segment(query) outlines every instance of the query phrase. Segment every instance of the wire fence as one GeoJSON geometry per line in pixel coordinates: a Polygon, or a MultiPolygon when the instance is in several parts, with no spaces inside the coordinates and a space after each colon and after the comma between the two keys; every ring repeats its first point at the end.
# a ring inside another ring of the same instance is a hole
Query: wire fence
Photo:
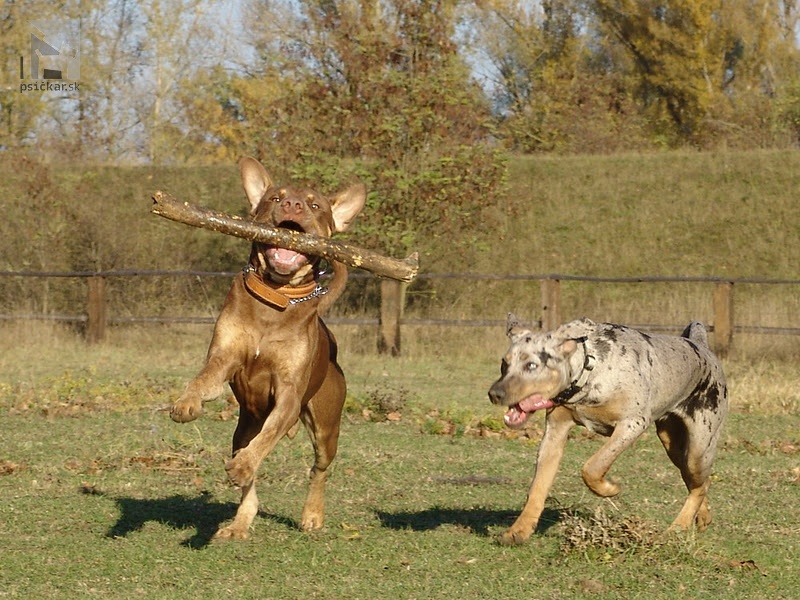
{"type": "MultiPolygon", "coordinates": [[[[566,311],[562,291],[562,283],[579,282],[586,284],[710,284],[713,290],[711,301],[713,311],[708,327],[714,334],[715,350],[726,353],[737,333],[795,336],[800,335],[797,319],[789,317],[785,323],[737,323],[734,319],[734,286],[791,286],[793,298],[800,298],[800,280],[788,279],[674,276],[605,277],[564,274],[517,274],[505,275],[478,273],[424,273],[417,276],[420,283],[453,280],[488,282],[517,282],[536,283],[539,287],[539,326],[546,330],[557,327],[566,311]]],[[[0,271],[0,278],[72,279],[86,282],[81,310],[71,313],[43,309],[35,312],[10,309],[7,301],[0,320],[43,320],[83,324],[87,341],[94,343],[104,341],[107,327],[126,324],[213,324],[217,316],[210,312],[207,316],[190,315],[116,314],[109,310],[110,303],[107,282],[123,278],[164,278],[231,279],[238,273],[229,271],[173,270],[136,270],[79,271],[0,271]]],[[[381,278],[371,314],[333,316],[326,319],[329,323],[377,327],[379,331],[379,349],[398,355],[403,331],[406,327],[494,327],[503,325],[505,320],[468,317],[453,318],[449,315],[427,315],[419,311],[412,317],[406,316],[408,285],[381,278]]],[[[655,331],[676,329],[679,325],[659,323],[631,323],[627,324],[655,331]]],[[[378,280],[367,272],[351,273],[353,280],[378,280]]]]}

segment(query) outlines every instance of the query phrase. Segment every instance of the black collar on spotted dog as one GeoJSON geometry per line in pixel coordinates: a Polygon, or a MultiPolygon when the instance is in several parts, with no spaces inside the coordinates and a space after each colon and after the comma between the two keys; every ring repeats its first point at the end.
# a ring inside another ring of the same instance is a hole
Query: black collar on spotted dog
{"type": "Polygon", "coordinates": [[[591,373],[595,365],[596,360],[594,356],[588,353],[585,343],[587,338],[585,337],[574,340],[580,343],[583,349],[584,357],[584,363],[578,376],[571,381],[569,386],[552,399],[553,403],[557,405],[568,404],[572,398],[580,392],[586,384],[591,373]]]}

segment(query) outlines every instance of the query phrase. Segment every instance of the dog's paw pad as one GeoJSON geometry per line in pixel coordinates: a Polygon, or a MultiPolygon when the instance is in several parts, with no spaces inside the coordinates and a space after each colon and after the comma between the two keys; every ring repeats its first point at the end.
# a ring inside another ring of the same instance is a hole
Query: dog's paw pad
{"type": "Polygon", "coordinates": [[[202,405],[199,403],[193,403],[178,401],[173,406],[170,412],[170,416],[173,421],[181,423],[184,423],[192,421],[198,418],[202,411],[202,405]]]}
{"type": "Polygon", "coordinates": [[[514,546],[524,544],[527,540],[529,536],[527,536],[520,532],[516,532],[508,530],[497,537],[497,544],[504,546],[514,546]]]}
{"type": "Polygon", "coordinates": [[[303,532],[309,532],[321,529],[323,526],[323,518],[318,516],[312,517],[305,517],[302,519],[300,527],[303,532]]]}

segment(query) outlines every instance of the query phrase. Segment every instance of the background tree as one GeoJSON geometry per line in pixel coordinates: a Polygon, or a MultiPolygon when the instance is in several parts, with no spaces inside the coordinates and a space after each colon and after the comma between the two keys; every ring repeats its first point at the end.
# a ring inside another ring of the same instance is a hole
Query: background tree
{"type": "Polygon", "coordinates": [[[298,3],[257,2],[250,5],[246,21],[254,24],[250,40],[258,62],[243,75],[229,75],[221,71],[200,80],[201,100],[188,98],[187,109],[193,116],[195,127],[205,122],[208,134],[234,153],[253,152],[275,171],[290,169],[289,175],[332,189],[356,176],[367,182],[372,192],[357,235],[366,244],[401,253],[455,227],[469,231],[477,225],[490,196],[498,193],[504,174],[502,157],[491,144],[490,112],[453,40],[458,21],[457,0],[304,0],[298,3]]]}
{"type": "Polygon", "coordinates": [[[593,28],[592,15],[585,2],[574,0],[559,2],[544,1],[536,5],[520,0],[480,0],[473,15],[472,26],[475,32],[475,45],[482,52],[472,60],[483,65],[501,136],[509,147],[518,152],[607,152],[653,147],[641,113],[630,92],[633,83],[625,71],[612,66],[619,57],[610,52],[593,28]]]}
{"type": "Polygon", "coordinates": [[[36,137],[38,120],[48,109],[48,96],[38,93],[20,92],[20,56],[25,57],[26,71],[26,80],[29,66],[30,38],[29,21],[49,18],[53,11],[52,3],[35,0],[28,2],[4,2],[0,10],[0,148],[4,151],[13,151],[22,147],[36,137]]]}
{"type": "Polygon", "coordinates": [[[741,0],[722,3],[705,0],[602,0],[529,3],[522,0],[481,0],[474,15],[475,38],[485,52],[478,62],[488,66],[489,85],[503,137],[515,150],[601,152],[681,145],[710,148],[721,145],[747,147],[786,145],[796,138],[796,81],[800,66],[797,44],[797,1],[769,0],[757,3],[741,0]]]}
{"type": "Polygon", "coordinates": [[[708,41],[712,26],[713,6],[719,3],[703,0],[646,0],[642,1],[624,0],[596,0],[593,5],[600,19],[600,28],[608,32],[623,45],[632,60],[631,64],[638,81],[637,95],[646,107],[653,107],[656,117],[665,112],[680,135],[690,137],[698,133],[699,124],[713,102],[714,87],[711,80],[717,76],[715,66],[710,59],[711,51],[708,41]]]}
{"type": "Polygon", "coordinates": [[[179,162],[187,152],[180,153],[188,126],[178,101],[178,86],[188,73],[201,69],[206,65],[218,62],[222,55],[214,43],[214,31],[209,21],[214,19],[203,0],[150,0],[137,3],[142,16],[142,26],[146,34],[139,39],[137,45],[141,54],[141,63],[134,85],[136,90],[134,108],[138,126],[143,130],[142,137],[145,141],[147,161],[156,164],[167,164],[179,162]]]}
{"type": "Polygon", "coordinates": [[[592,5],[598,19],[598,28],[624,48],[637,81],[635,92],[642,107],[655,122],[667,115],[678,140],[701,146],[713,145],[721,133],[731,141],[744,138],[753,143],[753,133],[765,145],[770,144],[777,133],[772,126],[770,115],[775,115],[774,95],[789,73],[798,71],[797,39],[788,39],[786,27],[796,10],[787,3],[775,0],[756,3],[744,0],[721,3],[708,0],[593,0],[592,5]],[[753,118],[764,120],[754,128],[753,118]]]}
{"type": "Polygon", "coordinates": [[[4,42],[1,101],[5,120],[4,145],[9,148],[18,146],[42,157],[124,163],[140,162],[161,163],[179,162],[194,151],[185,147],[190,131],[177,102],[179,84],[192,74],[224,62],[230,37],[219,23],[220,16],[202,0],[148,0],[141,2],[130,0],[71,0],[57,5],[50,3],[5,3],[0,18],[0,34],[4,42]],[[19,55],[28,53],[28,22],[37,19],[52,19],[80,27],[81,55],[80,92],[35,94],[19,92],[19,55]]]}
{"type": "MultiPolygon", "coordinates": [[[[18,148],[46,157],[118,163],[186,163],[231,161],[244,150],[273,158],[273,162],[324,165],[322,176],[335,180],[329,157],[348,157],[350,171],[362,171],[393,186],[373,198],[382,202],[427,181],[461,181],[469,169],[443,167],[442,158],[454,154],[481,166],[497,164],[485,142],[490,139],[518,152],[608,152],[666,147],[771,147],[797,144],[800,136],[800,70],[798,0],[564,0],[244,0],[240,20],[204,0],[66,0],[57,4],[35,1],[5,3],[0,11],[3,66],[0,82],[0,147],[6,151],[18,148]],[[80,94],[20,94],[17,61],[29,50],[28,20],[69,19],[80,24],[82,41],[80,94]]],[[[390,211],[399,223],[437,220],[447,226],[477,212],[459,205],[450,191],[442,219],[421,217],[411,202],[397,203],[390,211]]],[[[482,181],[493,182],[498,176],[493,166],[463,185],[477,199],[482,181]]]]}

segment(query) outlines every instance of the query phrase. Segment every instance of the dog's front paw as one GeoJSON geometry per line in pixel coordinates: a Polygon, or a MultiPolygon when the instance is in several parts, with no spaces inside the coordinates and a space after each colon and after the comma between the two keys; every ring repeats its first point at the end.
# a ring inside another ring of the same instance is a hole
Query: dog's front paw
{"type": "Polygon", "coordinates": [[[198,418],[202,412],[202,404],[197,398],[180,398],[173,406],[170,413],[170,416],[173,421],[180,423],[184,423],[192,421],[198,418]]]}
{"type": "Polygon", "coordinates": [[[231,459],[225,462],[225,469],[231,482],[240,487],[244,487],[253,481],[255,475],[255,471],[249,454],[246,449],[242,449],[231,459]]]}
{"type": "Polygon", "coordinates": [[[240,540],[245,540],[249,538],[249,528],[237,527],[235,523],[228,526],[220,528],[214,535],[212,539],[215,541],[240,540]]]}
{"type": "Polygon", "coordinates": [[[304,509],[301,518],[300,529],[305,532],[309,532],[321,529],[324,525],[324,514],[322,511],[314,512],[304,509]]]}
{"type": "Polygon", "coordinates": [[[621,486],[615,482],[607,479],[600,479],[598,480],[586,480],[586,485],[597,495],[604,498],[611,497],[618,495],[621,490],[621,486]]]}
{"type": "Polygon", "coordinates": [[[498,544],[505,546],[511,546],[524,544],[529,538],[531,534],[530,532],[525,532],[512,527],[503,532],[497,539],[498,544]]]}

